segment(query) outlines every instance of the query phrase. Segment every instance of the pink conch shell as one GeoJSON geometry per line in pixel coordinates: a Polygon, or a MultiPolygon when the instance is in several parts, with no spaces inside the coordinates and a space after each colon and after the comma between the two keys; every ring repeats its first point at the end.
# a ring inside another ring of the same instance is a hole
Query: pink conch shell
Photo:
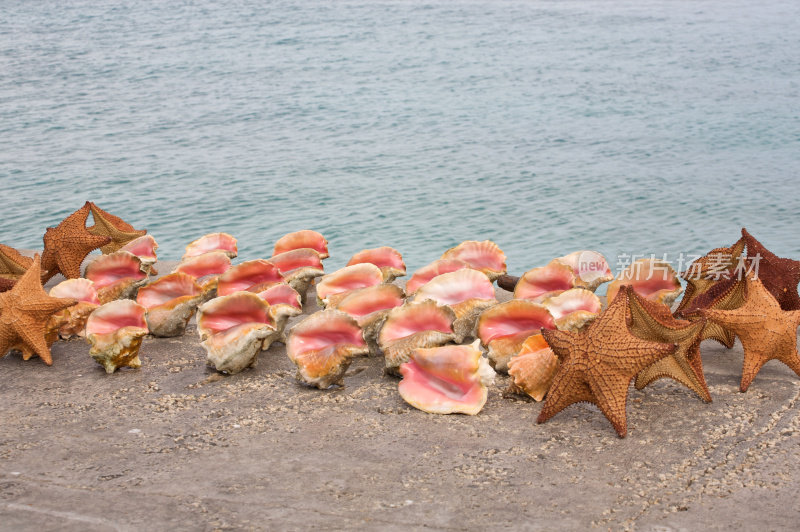
{"type": "Polygon", "coordinates": [[[86,266],[84,277],[93,282],[100,302],[105,303],[118,299],[134,298],[138,288],[147,282],[149,266],[143,264],[138,257],[127,251],[118,251],[105,255],[101,255],[86,266]]]}
{"type": "Polygon", "coordinates": [[[188,274],[195,278],[202,288],[205,300],[215,297],[219,275],[231,268],[231,258],[223,251],[214,251],[183,260],[174,270],[175,273],[179,272],[188,274]]]}
{"type": "Polygon", "coordinates": [[[277,266],[286,281],[304,297],[312,279],[324,275],[324,271],[320,256],[316,250],[309,248],[300,248],[275,255],[268,260],[277,266]]]}
{"type": "Polygon", "coordinates": [[[120,251],[127,251],[135,255],[140,258],[143,264],[148,265],[154,264],[157,260],[156,250],[158,249],[158,245],[154,238],[150,235],[144,235],[129,242],[120,248],[120,251]]]}
{"type": "Polygon", "coordinates": [[[614,278],[608,263],[604,256],[596,251],[585,250],[571,253],[565,256],[554,259],[556,261],[571,267],[576,275],[576,286],[584,287],[594,292],[601,284],[611,281],[614,278]]]}
{"type": "Polygon", "coordinates": [[[138,368],[142,365],[138,355],[142,339],[148,332],[145,316],[146,309],[132,300],[115,300],[101,306],[89,315],[86,326],[86,333],[87,339],[91,345],[90,354],[94,359],[104,367],[107,373],[112,373],[120,367],[138,368]]]}
{"type": "Polygon", "coordinates": [[[519,353],[508,362],[508,372],[512,379],[509,389],[512,393],[526,394],[539,402],[543,399],[551,385],[559,366],[559,361],[544,339],[541,334],[529,337],[523,345],[519,353]]]}
{"type": "Polygon", "coordinates": [[[406,275],[406,267],[403,261],[402,255],[395,249],[387,246],[363,250],[355,254],[346,265],[349,266],[364,263],[370,263],[379,267],[383,274],[385,282],[390,282],[398,277],[406,275]]]}
{"type": "Polygon", "coordinates": [[[571,267],[554,260],[543,267],[535,268],[528,271],[519,279],[514,290],[514,299],[530,299],[536,301],[540,301],[546,298],[577,286],[578,281],[571,267]]]}
{"type": "Polygon", "coordinates": [[[322,277],[316,287],[317,298],[320,306],[334,305],[344,297],[347,292],[365,287],[377,285],[383,283],[383,275],[380,268],[372,264],[358,264],[351,266],[347,266],[322,277]]]}
{"type": "Polygon", "coordinates": [[[420,287],[439,275],[455,271],[466,268],[471,268],[471,266],[465,262],[457,259],[439,259],[415,271],[406,284],[406,294],[411,295],[417,291],[420,287]]]}
{"type": "Polygon", "coordinates": [[[483,408],[488,396],[488,386],[494,382],[494,372],[481,354],[477,340],[471,345],[452,345],[430,348],[421,348],[414,350],[408,362],[401,365],[400,370],[403,378],[398,387],[401,397],[409,404],[425,412],[437,414],[461,413],[475,416],[483,408]]]}
{"type": "Polygon", "coordinates": [[[608,286],[607,295],[607,301],[613,300],[622,285],[631,285],[636,293],[645,298],[671,306],[683,290],[676,272],[667,261],[647,258],[637,260],[620,272],[616,279],[608,286]]]}
{"type": "Polygon", "coordinates": [[[482,272],[492,281],[505,273],[507,269],[505,261],[506,259],[505,255],[495,243],[489,240],[481,241],[467,241],[463,242],[457,246],[448,250],[442,255],[441,259],[456,259],[461,260],[467,263],[473,268],[482,272]]]}
{"type": "Polygon", "coordinates": [[[286,347],[287,355],[298,367],[297,379],[309,385],[323,390],[334,384],[341,384],[345,372],[354,356],[368,353],[368,347],[363,339],[361,331],[354,319],[344,313],[332,309],[328,309],[313,314],[293,327],[289,332],[286,347]]]}
{"type": "Polygon", "coordinates": [[[364,338],[370,348],[370,352],[377,355],[380,351],[377,341],[377,335],[391,309],[403,305],[405,294],[401,288],[393,284],[381,284],[352,291],[336,304],[335,308],[353,317],[362,329],[364,338]]]}
{"type": "Polygon", "coordinates": [[[553,317],[547,309],[543,306],[528,300],[512,300],[499,304],[484,311],[479,318],[477,329],[480,340],[489,349],[487,356],[489,362],[495,370],[505,372],[508,368],[508,361],[518,353],[524,341],[529,337],[535,334],[540,334],[541,328],[555,329],[556,325],[553,317]]]}
{"type": "Polygon", "coordinates": [[[203,296],[202,288],[192,276],[181,272],[177,272],[166,275],[139,289],[136,301],[147,309],[146,321],[151,334],[158,337],[172,337],[184,334],[186,326],[194,313],[203,296]]]}
{"type": "Polygon", "coordinates": [[[274,264],[267,260],[259,259],[243,262],[230,268],[218,277],[217,292],[218,296],[230,295],[238,291],[248,291],[261,292],[269,286],[273,284],[285,282],[279,270],[274,264]]]}
{"type": "Polygon", "coordinates": [[[270,307],[270,314],[277,330],[281,336],[281,341],[283,341],[283,333],[286,323],[290,317],[299,316],[302,312],[301,297],[299,293],[287,283],[280,283],[271,286],[265,290],[258,293],[259,297],[269,303],[270,307]]]}
{"type": "Polygon", "coordinates": [[[438,276],[418,289],[414,298],[414,302],[420,302],[426,300],[432,300],[441,305],[446,305],[452,308],[457,318],[453,325],[457,344],[467,337],[474,336],[477,319],[483,310],[497,304],[493,284],[486,275],[477,270],[471,269],[462,269],[457,271],[438,276]]]}
{"type": "Polygon", "coordinates": [[[224,251],[229,258],[235,258],[238,254],[237,239],[230,234],[219,232],[221,233],[213,233],[205,235],[187,245],[182,260],[197,256],[214,251],[224,251]]]}
{"type": "Polygon", "coordinates": [[[408,360],[413,350],[417,348],[439,346],[456,339],[452,326],[456,318],[452,309],[446,306],[439,306],[433,301],[429,300],[416,304],[407,303],[391,310],[383,324],[378,336],[378,344],[385,357],[385,363],[386,373],[398,375],[399,366],[408,360]]]}
{"type": "Polygon", "coordinates": [[[272,342],[279,337],[270,315],[270,305],[253,292],[238,292],[230,295],[218,297],[203,304],[198,308],[197,325],[198,332],[207,355],[207,364],[214,367],[217,371],[235,374],[250,366],[255,366],[259,352],[263,349],[268,349],[272,342]]]}
{"type": "Polygon", "coordinates": [[[545,299],[541,304],[548,309],[555,319],[556,329],[577,332],[581,330],[599,315],[602,305],[600,300],[591,290],[580,288],[575,288],[563,292],[555,296],[545,299]]]}
{"type": "Polygon", "coordinates": [[[66,339],[76,336],[85,336],[85,328],[88,317],[100,304],[93,282],[84,278],[75,278],[61,282],[49,290],[50,297],[73,299],[79,303],[62,310],[53,315],[48,322],[48,331],[57,331],[61,338],[66,339]]]}
{"type": "Polygon", "coordinates": [[[303,230],[292,233],[290,233],[282,237],[275,243],[272,256],[296,249],[305,248],[313,249],[319,253],[321,259],[325,259],[329,257],[328,250],[328,241],[319,233],[312,230],[303,230]]]}

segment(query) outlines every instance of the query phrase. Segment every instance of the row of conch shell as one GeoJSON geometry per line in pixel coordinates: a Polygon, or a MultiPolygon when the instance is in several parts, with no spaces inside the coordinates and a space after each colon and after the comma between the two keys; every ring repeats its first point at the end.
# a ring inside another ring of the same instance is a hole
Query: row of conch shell
{"type": "Polygon", "coordinates": [[[92,281],[97,292],[97,296],[101,303],[106,303],[118,299],[127,299],[134,298],[139,288],[147,282],[151,266],[146,265],[139,257],[128,251],[121,250],[108,254],[99,256],[87,265],[84,272],[84,277],[92,281]]]}
{"type": "Polygon", "coordinates": [[[678,274],[667,261],[651,258],[645,258],[635,261],[623,270],[619,274],[609,286],[607,292],[607,301],[612,301],[622,286],[630,285],[636,293],[647,299],[658,302],[670,307],[683,291],[678,274]]]}
{"type": "Polygon", "coordinates": [[[285,281],[293,287],[299,293],[304,296],[310,284],[314,278],[324,275],[324,270],[320,254],[316,250],[309,248],[299,248],[274,255],[268,261],[275,265],[285,281]]]}
{"type": "Polygon", "coordinates": [[[217,296],[231,295],[236,292],[243,291],[260,292],[274,284],[284,282],[284,278],[276,265],[266,259],[255,259],[238,264],[231,267],[217,278],[217,296]]]}
{"type": "Polygon", "coordinates": [[[514,299],[529,299],[539,302],[576,287],[583,288],[593,292],[602,284],[612,280],[613,276],[607,261],[599,252],[586,250],[574,252],[562,257],[555,258],[545,266],[534,268],[524,273],[517,283],[514,289],[514,299]]]}
{"type": "Polygon", "coordinates": [[[494,288],[488,277],[482,272],[472,269],[463,269],[437,276],[417,290],[414,296],[415,303],[427,300],[431,300],[440,305],[445,305],[452,309],[456,317],[452,327],[458,344],[465,338],[475,336],[475,330],[477,319],[483,310],[497,304],[494,288]]]}
{"type": "Polygon", "coordinates": [[[555,321],[549,310],[542,305],[526,300],[517,300],[513,299],[490,308],[482,313],[479,319],[477,330],[481,343],[488,348],[487,358],[489,362],[496,371],[507,372],[509,360],[517,354],[528,337],[535,335],[539,335],[542,328],[556,329],[555,321]]]}
{"type": "Polygon", "coordinates": [[[425,412],[439,414],[460,413],[474,415],[480,412],[486,402],[488,395],[488,386],[494,382],[494,372],[482,356],[477,341],[470,345],[450,345],[439,347],[415,349],[411,354],[408,361],[402,364],[399,370],[403,378],[397,387],[401,396],[407,403],[425,412]]]}
{"type": "Polygon", "coordinates": [[[207,354],[207,363],[218,371],[232,374],[237,373],[248,367],[255,366],[259,352],[268,349],[272,342],[280,338],[270,312],[270,304],[253,292],[237,292],[232,294],[218,297],[202,304],[198,309],[197,328],[201,343],[207,354]]]}
{"type": "Polygon", "coordinates": [[[484,273],[492,282],[507,271],[505,255],[495,243],[489,240],[480,242],[478,241],[466,241],[444,252],[441,259],[454,259],[462,261],[470,265],[470,267],[484,273]]]}
{"type": "Polygon", "coordinates": [[[143,337],[149,332],[145,318],[146,309],[134,301],[126,299],[110,301],[95,309],[88,317],[85,328],[86,337],[91,345],[90,355],[110,373],[121,367],[137,368],[141,366],[139,351],[143,337]]]}
{"type": "Polygon", "coordinates": [[[526,394],[539,402],[544,398],[552,383],[559,366],[559,361],[541,334],[530,336],[524,343],[518,354],[508,361],[508,372],[512,380],[509,386],[509,391],[513,393],[526,394]]]}
{"type": "Polygon", "coordinates": [[[93,281],[83,278],[67,279],[48,290],[51,297],[73,299],[78,303],[58,312],[51,317],[47,328],[54,334],[51,338],[55,340],[55,333],[63,339],[68,339],[74,336],[85,337],[86,322],[90,314],[101,305],[93,281]]]}
{"type": "Polygon", "coordinates": [[[396,277],[406,276],[406,267],[401,254],[395,249],[387,246],[376,248],[363,250],[355,254],[348,262],[347,266],[366,263],[372,264],[380,268],[383,275],[384,282],[392,282],[396,277]]]}
{"type": "Polygon", "coordinates": [[[302,310],[301,295],[286,282],[272,285],[257,294],[262,299],[270,305],[269,312],[280,338],[280,341],[284,341],[284,332],[285,326],[289,318],[302,314],[302,310]]]}
{"type": "Polygon", "coordinates": [[[185,259],[178,264],[173,273],[183,273],[192,276],[201,287],[204,302],[217,296],[218,277],[232,267],[230,258],[226,252],[219,250],[210,252],[185,259]]]}
{"type": "Polygon", "coordinates": [[[361,263],[342,268],[334,272],[325,275],[317,282],[316,289],[318,303],[321,307],[334,306],[351,291],[371,286],[382,284],[384,279],[383,273],[379,267],[370,263],[361,263]]]}
{"type": "Polygon", "coordinates": [[[388,374],[399,375],[399,368],[402,363],[407,362],[414,349],[440,346],[457,339],[452,327],[457,317],[449,306],[441,306],[432,300],[427,300],[420,303],[413,303],[407,302],[390,310],[379,332],[377,343],[385,358],[385,370],[388,374]]]}
{"type": "Polygon", "coordinates": [[[589,290],[581,288],[574,288],[544,299],[541,304],[549,311],[554,320],[555,328],[560,330],[576,332],[581,331],[598,316],[602,309],[602,303],[598,296],[589,290]]]}
{"type": "Polygon", "coordinates": [[[446,273],[450,273],[458,270],[472,267],[462,260],[454,259],[439,259],[415,271],[411,278],[407,282],[405,288],[407,294],[412,295],[422,286],[438,276],[446,273]]]}
{"type": "Polygon", "coordinates": [[[335,309],[327,309],[313,314],[293,327],[288,335],[286,347],[288,357],[295,363],[298,369],[297,378],[308,385],[323,389],[342,382],[344,374],[355,356],[367,354],[369,349],[363,338],[361,329],[352,317],[335,309]]]}
{"type": "Polygon", "coordinates": [[[334,307],[338,310],[347,314],[356,320],[370,349],[370,354],[377,355],[381,352],[378,343],[378,334],[391,310],[404,304],[405,295],[403,289],[393,284],[380,284],[348,292],[334,307]]]}
{"type": "Polygon", "coordinates": [[[276,241],[273,250],[273,256],[297,249],[313,249],[318,253],[321,261],[329,257],[327,240],[318,232],[311,230],[302,230],[285,235],[276,241]]]}
{"type": "Polygon", "coordinates": [[[175,272],[164,276],[138,290],[137,302],[147,309],[146,320],[151,334],[158,337],[174,337],[184,334],[186,326],[203,298],[203,290],[193,277],[185,273],[175,272]]]}
{"type": "Polygon", "coordinates": [[[238,254],[237,239],[230,234],[219,232],[221,233],[213,233],[205,235],[193,241],[186,246],[186,250],[181,261],[215,251],[222,251],[230,258],[235,258],[238,254]]]}
{"type": "Polygon", "coordinates": [[[120,247],[119,251],[127,251],[138,257],[143,265],[150,268],[152,274],[152,268],[157,259],[156,249],[158,249],[158,245],[154,238],[150,235],[143,235],[131,241],[120,247]]]}

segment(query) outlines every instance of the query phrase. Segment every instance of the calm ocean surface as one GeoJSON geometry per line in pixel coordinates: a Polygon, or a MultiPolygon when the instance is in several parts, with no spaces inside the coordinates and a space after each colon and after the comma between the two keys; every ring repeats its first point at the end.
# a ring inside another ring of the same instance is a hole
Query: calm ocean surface
{"type": "Polygon", "coordinates": [[[507,254],[510,271],[518,273],[576,249],[596,249],[608,255],[613,268],[619,254],[701,253],[736,240],[743,225],[778,254],[800,258],[800,1],[785,1],[319,2],[0,1],[0,242],[22,248],[39,248],[43,231],[89,199],[156,236],[161,258],[178,258],[187,242],[209,231],[227,231],[238,237],[241,258],[269,257],[274,240],[288,232],[308,227],[322,232],[330,241],[332,256],[325,269],[336,269],[361,248],[389,245],[401,250],[413,271],[464,239],[494,239],[507,254]]]}

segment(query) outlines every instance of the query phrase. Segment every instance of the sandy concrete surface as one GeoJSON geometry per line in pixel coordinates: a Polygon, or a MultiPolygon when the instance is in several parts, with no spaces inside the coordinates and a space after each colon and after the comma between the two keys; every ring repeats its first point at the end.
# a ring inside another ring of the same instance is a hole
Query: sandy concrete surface
{"type": "MultiPolygon", "coordinates": [[[[770,530],[795,529],[800,518],[798,464],[800,460],[800,379],[776,360],[765,365],[746,395],[738,392],[742,355],[740,345],[729,351],[709,341],[701,346],[713,404],[703,404],[686,388],[664,379],[640,392],[631,388],[628,405],[628,438],[619,440],[609,422],[590,404],[573,405],[542,426],[535,423],[541,404],[504,393],[509,378],[499,377],[482,412],[476,416],[426,414],[407,405],[397,393],[398,379],[384,376],[380,358],[356,358],[341,388],[321,391],[298,384],[282,343],[261,353],[257,367],[229,377],[208,368],[193,324],[185,337],[171,339],[146,338],[141,349],[142,369],[123,369],[109,376],[91,359],[83,339],[54,344],[52,368],[37,359],[24,362],[17,353],[0,359],[0,530],[303,530],[307,529],[430,530],[501,529],[770,530]]],[[[311,291],[307,313],[316,310],[311,291]]]]}

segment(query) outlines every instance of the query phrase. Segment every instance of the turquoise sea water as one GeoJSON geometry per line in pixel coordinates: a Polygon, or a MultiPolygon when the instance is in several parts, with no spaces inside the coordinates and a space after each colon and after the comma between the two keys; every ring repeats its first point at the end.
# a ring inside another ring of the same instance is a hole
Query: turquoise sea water
{"type": "Polygon", "coordinates": [[[316,2],[256,2],[0,1],[0,242],[22,248],[40,248],[42,232],[89,199],[156,236],[162,257],[178,258],[187,242],[207,232],[223,230],[238,236],[242,258],[268,257],[278,236],[304,227],[319,230],[330,240],[332,257],[326,269],[340,267],[358,249],[386,244],[401,250],[410,269],[417,269],[463,239],[494,239],[507,254],[510,271],[519,272],[576,249],[599,249],[614,263],[619,254],[699,253],[735,241],[743,224],[777,254],[800,258],[798,173],[800,157],[800,1],[316,2]]]}

